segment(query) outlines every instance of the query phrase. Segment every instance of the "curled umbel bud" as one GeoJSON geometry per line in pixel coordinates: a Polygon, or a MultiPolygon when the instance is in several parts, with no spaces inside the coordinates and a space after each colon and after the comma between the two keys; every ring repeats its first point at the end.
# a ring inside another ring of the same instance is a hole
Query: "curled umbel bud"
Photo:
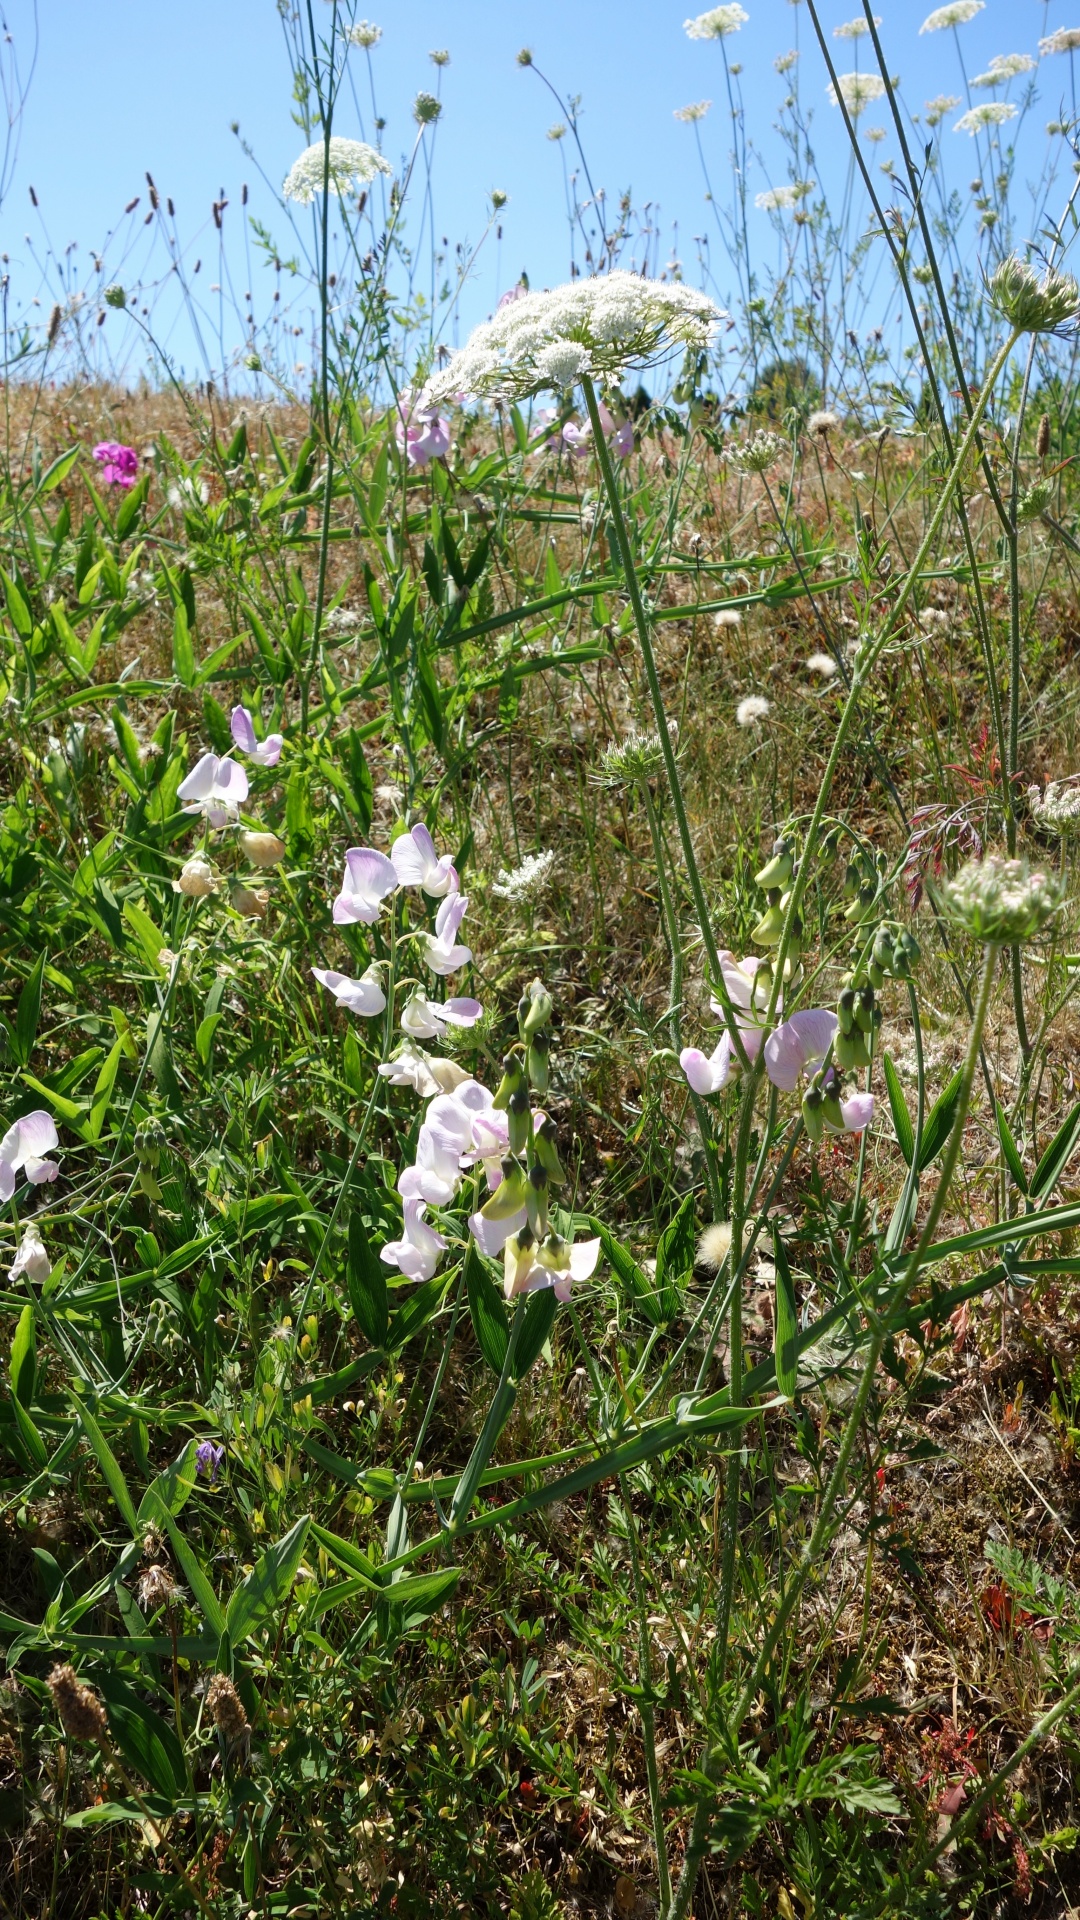
{"type": "Polygon", "coordinates": [[[1011,945],[1034,937],[1061,905],[1061,888],[1047,872],[1030,868],[1025,861],[989,855],[981,861],[969,861],[942,890],[942,907],[950,919],[973,937],[988,945],[1011,945]]]}
{"type": "Polygon", "coordinates": [[[1048,267],[1040,278],[1030,264],[1013,255],[1003,261],[995,271],[990,282],[990,294],[994,306],[1015,329],[1022,332],[1052,332],[1076,320],[1080,309],[1080,289],[1074,277],[1048,267]]]}

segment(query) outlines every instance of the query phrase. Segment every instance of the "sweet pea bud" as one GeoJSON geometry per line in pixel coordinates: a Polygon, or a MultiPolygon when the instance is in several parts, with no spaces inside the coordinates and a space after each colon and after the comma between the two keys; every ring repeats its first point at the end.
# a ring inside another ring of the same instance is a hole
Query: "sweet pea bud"
{"type": "Polygon", "coordinates": [[[823,1112],[824,1098],[820,1088],[815,1083],[807,1089],[802,1102],[802,1112],[804,1125],[809,1138],[815,1143],[821,1142],[824,1132],[824,1116],[823,1112]]]}
{"type": "Polygon", "coordinates": [[[793,878],[794,864],[790,841],[781,836],[774,842],[771,858],[761,870],[754,876],[756,884],[766,890],[784,886],[793,878]]]}
{"type": "Polygon", "coordinates": [[[528,1143],[531,1121],[529,1095],[526,1088],[519,1086],[510,1095],[507,1104],[509,1127],[509,1144],[512,1153],[516,1155],[524,1152],[528,1143]]]}
{"type": "MultiPolygon", "coordinates": [[[[553,1013],[553,1003],[550,995],[538,979],[531,984],[525,1014],[521,1024],[522,1038],[527,1040],[548,1026],[553,1013]]],[[[519,1020],[521,1020],[521,1007],[519,1007],[519,1020]]]]}
{"type": "Polygon", "coordinates": [[[780,892],[778,888],[772,888],[767,895],[768,904],[766,910],[752,931],[750,937],[755,944],[767,946],[779,945],[783,926],[783,915],[780,905],[780,892]]]}
{"type": "Polygon", "coordinates": [[[863,874],[861,866],[850,861],[846,868],[843,888],[844,896],[850,898],[857,896],[863,881],[863,874]]]}
{"type": "Polygon", "coordinates": [[[502,1160],[502,1181],[480,1209],[481,1216],[487,1220],[507,1219],[527,1204],[528,1181],[515,1160],[508,1156],[502,1160]]]}
{"type": "Polygon", "coordinates": [[[563,1185],[566,1181],[566,1176],[559,1157],[557,1145],[557,1130],[554,1122],[548,1117],[536,1131],[534,1138],[535,1151],[539,1162],[545,1170],[552,1185],[563,1185]]]}
{"type": "Polygon", "coordinates": [[[873,1029],[875,1009],[874,987],[868,984],[859,991],[855,1007],[855,1022],[863,1033],[868,1033],[873,1029]]]}
{"type": "Polygon", "coordinates": [[[525,1080],[521,1062],[516,1054],[507,1054],[503,1060],[503,1076],[493,1099],[493,1106],[500,1110],[507,1110],[511,1095],[517,1090],[525,1086],[525,1080]]]}
{"type": "Polygon", "coordinates": [[[896,950],[895,969],[901,977],[909,977],[911,971],[918,963],[921,957],[921,949],[915,936],[906,930],[901,930],[896,941],[896,950]]]}
{"type": "Polygon", "coordinates": [[[544,1238],[548,1228],[547,1200],[548,1176],[544,1167],[537,1162],[529,1167],[526,1187],[525,1202],[529,1223],[538,1238],[544,1238]]]}
{"type": "Polygon", "coordinates": [[[870,983],[875,989],[880,989],[884,983],[886,976],[885,971],[875,959],[871,958],[867,968],[867,972],[870,983]]]}
{"type": "Polygon", "coordinates": [[[159,1185],[154,1174],[148,1165],[142,1165],[139,1170],[136,1183],[139,1190],[156,1202],[160,1202],[163,1196],[159,1185]]]}
{"type": "Polygon", "coordinates": [[[552,1229],[545,1238],[536,1256],[537,1264],[557,1273],[567,1271],[569,1266],[569,1244],[552,1229]]]}
{"type": "Polygon", "coordinates": [[[856,995],[853,987],[848,986],[841,991],[837,1003],[837,1017],[841,1034],[846,1035],[850,1033],[855,1019],[856,1001],[856,995]]]}
{"type": "Polygon", "coordinates": [[[856,1024],[848,1035],[838,1031],[834,1043],[834,1056],[840,1066],[848,1069],[869,1067],[871,1063],[865,1035],[856,1024]]]}
{"type": "Polygon", "coordinates": [[[286,849],[281,839],[275,834],[267,830],[245,830],[239,833],[238,840],[241,850],[253,865],[262,868],[272,867],[283,859],[286,849]]]}
{"type": "Polygon", "coordinates": [[[529,1043],[527,1057],[528,1076],[531,1086],[540,1094],[546,1093],[549,1082],[548,1057],[550,1046],[550,1038],[546,1033],[541,1032],[532,1036],[529,1043]]]}
{"type": "Polygon", "coordinates": [[[867,880],[860,885],[856,896],[844,913],[844,917],[847,922],[854,924],[861,923],[870,917],[878,897],[878,888],[876,880],[867,880]]]}
{"type": "Polygon", "coordinates": [[[212,867],[209,862],[201,856],[193,856],[183,865],[179,878],[173,881],[173,890],[191,898],[206,898],[214,889],[215,884],[212,867]]]}

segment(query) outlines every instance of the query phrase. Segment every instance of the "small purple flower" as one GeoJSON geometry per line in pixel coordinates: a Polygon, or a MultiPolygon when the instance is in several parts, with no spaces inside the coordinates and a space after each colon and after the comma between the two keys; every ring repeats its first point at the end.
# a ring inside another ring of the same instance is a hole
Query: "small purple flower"
{"type": "Polygon", "coordinates": [[[93,448],[91,456],[102,465],[102,478],[106,484],[128,490],[136,484],[138,457],[134,449],[121,443],[103,442],[93,448]]]}
{"type": "Polygon", "coordinates": [[[199,1444],[196,1451],[196,1470],[198,1476],[207,1480],[212,1486],[217,1482],[220,1466],[225,1454],[224,1446],[216,1447],[211,1441],[207,1440],[199,1444]]]}

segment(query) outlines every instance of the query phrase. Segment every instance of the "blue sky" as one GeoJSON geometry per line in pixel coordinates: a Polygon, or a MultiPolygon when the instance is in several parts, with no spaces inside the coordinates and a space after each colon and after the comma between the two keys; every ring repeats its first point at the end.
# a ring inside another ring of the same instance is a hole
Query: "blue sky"
{"type": "MultiPolygon", "coordinates": [[[[428,51],[445,46],[452,57],[441,78],[445,108],[434,149],[433,188],[436,231],[453,243],[480,236],[492,186],[507,192],[501,249],[490,241],[462,310],[465,326],[484,315],[523,268],[537,285],[565,277],[569,266],[561,150],[545,137],[559,110],[536,76],[515,64],[524,44],[559,90],[582,96],[581,132],[595,183],[658,207],[661,265],[675,244],[692,278],[695,236],[710,220],[691,128],[674,120],[674,109],[708,97],[714,105],[700,129],[720,196],[730,175],[722,49],[685,36],[686,0],[570,0],[374,0],[365,1],[385,33],[372,58],[387,153],[396,163],[411,139],[411,98],[437,79],[428,51]]],[[[84,261],[136,193],[147,208],[145,170],[175,202],[183,239],[212,255],[211,203],[224,187],[236,222],[241,183],[250,183],[252,209],[284,235],[284,220],[229,127],[233,120],[275,187],[303,143],[290,118],[290,78],[274,0],[40,0],[40,52],[26,113],[18,170],[2,214],[16,294],[31,294],[46,233],[58,255],[74,240],[84,261]]],[[[840,116],[826,101],[824,73],[805,8],[782,0],[745,0],[749,21],[725,46],[741,64],[748,130],[767,160],[751,170],[751,195],[785,174],[772,126],[786,83],[772,69],[775,57],[799,45],[802,98],[812,106],[824,185],[832,167],[838,190],[846,160],[840,116]]],[[[887,53],[911,108],[933,93],[963,90],[951,34],[918,35],[927,0],[881,0],[887,53]]],[[[998,53],[1035,52],[1039,35],[1074,21],[1060,4],[988,0],[982,13],[959,31],[969,77],[998,53]]],[[[1032,125],[1039,133],[1069,95],[1069,58],[1044,61],[1032,125]]],[[[942,133],[951,177],[964,186],[975,162],[971,141],[950,131],[958,107],[942,133]]],[[[7,0],[8,26],[24,43],[32,0],[7,0]]],[[[824,23],[831,29],[857,11],[855,0],[821,0],[824,23]]],[[[751,245],[774,250],[766,215],[751,211],[751,245]]],[[[363,54],[356,53],[358,95],[370,118],[363,54]]],[[[853,66],[851,42],[832,42],[839,71],[853,66]]],[[[347,100],[339,131],[360,132],[347,100]]],[[[320,27],[331,19],[327,0],[313,0],[320,27]]],[[[875,165],[891,151],[891,139],[874,150],[875,165]]],[[[879,106],[863,122],[886,119],[879,106]]]]}

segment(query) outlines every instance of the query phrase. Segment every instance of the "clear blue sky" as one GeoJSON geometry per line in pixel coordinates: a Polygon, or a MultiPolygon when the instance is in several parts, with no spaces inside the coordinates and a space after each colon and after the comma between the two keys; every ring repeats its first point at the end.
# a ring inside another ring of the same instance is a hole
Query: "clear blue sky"
{"type": "MultiPolygon", "coordinates": [[[[434,221],[452,244],[480,235],[492,186],[509,194],[500,257],[491,244],[463,312],[466,325],[490,310],[498,291],[526,269],[534,285],[566,277],[568,253],[561,150],[544,136],[559,112],[536,75],[518,67],[514,57],[524,44],[558,88],[582,97],[581,130],[594,179],[612,201],[622,189],[658,205],[666,260],[675,222],[688,278],[693,276],[693,238],[709,220],[692,128],[675,121],[673,109],[710,97],[714,104],[701,129],[719,199],[727,193],[729,126],[720,46],[686,38],[687,0],[417,0],[365,0],[384,33],[372,57],[387,154],[397,163],[412,138],[410,107],[417,88],[435,85],[430,49],[449,49],[434,164],[434,221]]],[[[290,78],[274,0],[40,0],[40,52],[25,119],[18,169],[2,215],[15,292],[33,293],[35,272],[23,234],[44,241],[27,189],[36,188],[43,225],[57,253],[78,240],[81,258],[99,244],[133,194],[146,195],[145,169],[175,201],[182,235],[213,252],[210,204],[224,187],[236,220],[241,182],[250,182],[253,209],[285,235],[285,222],[229,128],[234,119],[276,188],[302,143],[290,119],[290,78]]],[[[822,174],[834,167],[838,192],[845,162],[840,115],[826,100],[823,68],[805,9],[786,0],[745,0],[750,22],[726,41],[729,57],[740,61],[749,135],[767,159],[751,169],[750,195],[785,175],[772,125],[786,84],[772,69],[776,56],[799,44],[802,98],[812,108],[822,174]]],[[[918,34],[928,0],[881,0],[886,51],[911,109],[938,92],[960,93],[963,85],[951,33],[918,34]]],[[[1062,2],[988,0],[983,12],[959,31],[969,78],[997,54],[1036,51],[1039,34],[1076,23],[1062,2]]],[[[1039,75],[1039,103],[1030,119],[1041,152],[1043,126],[1069,97],[1069,57],[1044,60],[1039,75]]],[[[972,142],[951,130],[958,107],[942,130],[950,177],[963,187],[976,167],[972,142]]],[[[6,0],[9,29],[25,42],[31,0],[6,0]]],[[[823,0],[824,23],[832,28],[857,12],[855,0],[823,0]]],[[[751,209],[751,239],[775,253],[766,216],[751,209]]],[[[832,42],[839,71],[854,66],[851,42],[832,42]]],[[[355,53],[359,98],[367,106],[365,56],[355,53]]],[[[348,100],[338,131],[359,132],[348,100]]],[[[891,137],[873,150],[876,165],[892,151],[891,137]]],[[[325,0],[314,0],[320,26],[331,19],[325,0]]],[[[880,105],[864,115],[864,125],[887,118],[880,105]]]]}

